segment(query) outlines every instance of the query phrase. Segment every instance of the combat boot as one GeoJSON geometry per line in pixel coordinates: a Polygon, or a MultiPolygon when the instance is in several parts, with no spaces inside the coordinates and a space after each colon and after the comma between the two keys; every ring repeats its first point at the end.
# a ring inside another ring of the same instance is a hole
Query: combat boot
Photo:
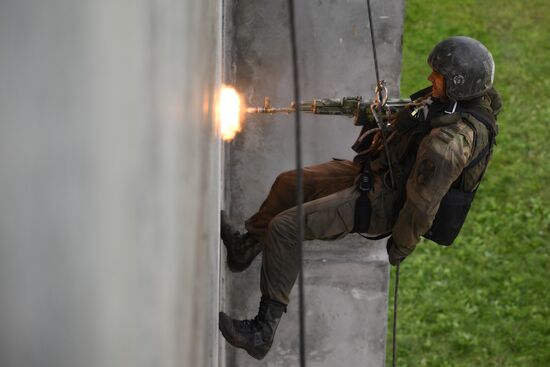
{"type": "Polygon", "coordinates": [[[244,349],[248,354],[257,359],[263,359],[271,347],[278,324],[282,316],[283,312],[286,312],[286,305],[276,301],[271,300],[266,297],[261,298],[258,314],[253,320],[235,320],[231,318],[223,312],[219,312],[219,328],[226,340],[235,347],[244,349]]]}
{"type": "Polygon", "coordinates": [[[230,221],[226,212],[222,210],[221,213],[221,238],[227,250],[227,262],[229,269],[233,272],[240,272],[248,268],[251,263],[254,259],[261,251],[261,244],[247,233],[241,234],[236,228],[234,224],[230,221]]]}

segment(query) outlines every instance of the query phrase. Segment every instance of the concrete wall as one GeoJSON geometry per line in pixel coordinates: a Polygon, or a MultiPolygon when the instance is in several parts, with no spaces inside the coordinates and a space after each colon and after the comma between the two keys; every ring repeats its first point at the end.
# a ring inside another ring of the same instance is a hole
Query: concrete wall
{"type": "Polygon", "coordinates": [[[216,366],[218,357],[217,328],[219,250],[218,225],[220,174],[220,148],[213,117],[215,91],[221,79],[220,2],[215,0],[78,0],[4,0],[0,2],[0,294],[0,366],[74,367],[97,366],[216,366]]]}
{"type": "MultiPolygon", "coordinates": [[[[383,366],[385,362],[385,349],[388,267],[383,243],[370,243],[356,236],[349,236],[342,241],[331,243],[310,242],[306,244],[306,256],[307,358],[310,366],[334,366],[340,364],[352,366],[383,366]]],[[[303,99],[357,95],[372,97],[375,80],[366,4],[365,0],[297,2],[298,49],[303,99]]],[[[249,105],[261,105],[264,96],[270,96],[273,106],[286,106],[292,99],[290,52],[286,0],[237,0],[228,2],[226,9],[226,79],[236,84],[249,105]]],[[[228,156],[226,168],[226,204],[235,220],[242,221],[258,209],[277,173],[294,168],[293,116],[279,115],[248,118],[244,131],[227,148],[228,156]]],[[[359,132],[350,119],[324,116],[303,116],[303,149],[305,165],[320,163],[335,157],[352,159],[354,153],[349,148],[359,132]]],[[[390,94],[397,98],[399,87],[403,10],[403,0],[385,1],[372,1],[374,22],[382,78],[388,81],[390,94]]],[[[298,341],[297,290],[294,290],[289,309],[281,324],[270,354],[261,362],[254,361],[244,352],[227,346],[227,366],[298,366],[298,341]]],[[[259,258],[246,273],[227,275],[225,310],[236,317],[249,318],[255,315],[259,300],[259,258]]]]}

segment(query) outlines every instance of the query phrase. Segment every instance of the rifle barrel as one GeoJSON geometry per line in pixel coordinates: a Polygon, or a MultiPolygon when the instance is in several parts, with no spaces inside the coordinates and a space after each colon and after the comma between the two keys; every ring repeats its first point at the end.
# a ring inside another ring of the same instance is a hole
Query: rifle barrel
{"type": "MultiPolygon", "coordinates": [[[[299,111],[316,114],[333,115],[342,115],[350,117],[354,116],[357,110],[361,106],[370,105],[372,101],[363,102],[361,97],[346,97],[342,98],[335,98],[317,99],[310,101],[301,102],[297,107],[299,111]]],[[[272,107],[269,102],[267,97],[263,107],[247,107],[246,113],[257,114],[293,113],[296,112],[296,103],[291,103],[290,107],[281,107],[283,108],[272,107]]],[[[411,103],[411,99],[389,99],[386,104],[392,110],[399,110],[411,103]]]]}

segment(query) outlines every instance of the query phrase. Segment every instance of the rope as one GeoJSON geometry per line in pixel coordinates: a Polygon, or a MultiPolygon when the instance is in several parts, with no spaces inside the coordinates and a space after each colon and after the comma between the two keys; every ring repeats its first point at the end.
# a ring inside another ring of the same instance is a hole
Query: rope
{"type": "Polygon", "coordinates": [[[388,165],[392,187],[395,188],[395,183],[391,161],[388,148],[387,147],[387,141],[385,129],[382,125],[380,118],[382,114],[382,110],[387,100],[387,92],[384,81],[380,79],[380,77],[374,32],[374,26],[371,9],[370,0],[367,0],[367,5],[369,24],[370,35],[373,53],[373,59],[374,63],[376,80],[377,80],[376,92],[378,103],[376,104],[378,115],[371,106],[372,111],[378,126],[381,130],[382,140],[383,141],[386,158],[388,165]],[[383,97],[383,91],[386,90],[386,98],[383,97]]]}
{"type": "Polygon", "coordinates": [[[369,26],[371,38],[372,47],[373,53],[373,57],[375,69],[375,74],[377,82],[378,81],[380,81],[379,69],[378,66],[378,61],[374,36],[373,24],[371,11],[370,0],[367,0],[367,6],[369,22],[369,26]]]}
{"type": "MultiPolygon", "coordinates": [[[[374,37],[373,23],[371,11],[370,0],[367,0],[367,6],[371,39],[373,54],[373,58],[375,69],[375,73],[377,81],[376,93],[378,96],[378,101],[377,106],[378,112],[381,116],[383,104],[384,105],[382,92],[385,88],[384,83],[380,78],[376,48],[376,43],[374,37]]],[[[397,301],[398,295],[399,273],[399,262],[396,267],[396,281],[394,293],[393,333],[392,348],[392,366],[396,367],[396,353],[397,345],[396,347],[397,325],[397,301]]],[[[392,167],[384,129],[381,125],[379,118],[373,108],[373,114],[378,125],[381,130],[383,142],[391,178],[392,187],[395,187],[392,167]]]]}
{"type": "MultiPolygon", "coordinates": [[[[297,236],[297,244],[299,247],[299,262],[300,266],[299,287],[299,308],[300,366],[306,367],[305,350],[305,315],[304,292],[303,253],[304,224],[303,217],[303,177],[301,147],[301,127],[300,112],[298,108],[295,114],[295,140],[296,162],[296,170],[297,174],[296,183],[297,213],[296,219],[298,231],[297,236]]],[[[293,73],[294,95],[294,100],[298,103],[300,102],[299,73],[297,59],[296,32],[293,0],[288,0],[289,14],[289,20],[291,44],[291,52],[293,73]]]]}
{"type": "Polygon", "coordinates": [[[396,367],[396,353],[397,345],[396,347],[397,325],[397,305],[398,293],[399,277],[399,273],[400,265],[401,264],[397,263],[396,268],[396,280],[394,294],[394,302],[393,325],[393,330],[392,349],[393,347],[392,354],[392,367],[396,367]]]}
{"type": "MultiPolygon", "coordinates": [[[[297,236],[297,244],[299,247],[299,262],[300,266],[299,287],[300,360],[300,367],[306,367],[305,350],[305,315],[304,292],[303,255],[304,221],[303,223],[303,176],[301,146],[301,124],[300,111],[296,109],[295,118],[295,140],[296,162],[296,174],[297,172],[296,184],[297,212],[296,219],[298,231],[297,236]]],[[[299,75],[297,59],[296,32],[294,9],[294,0],[288,0],[290,33],[294,91],[294,99],[298,104],[300,100],[299,75]]],[[[367,0],[367,4],[374,64],[377,83],[378,100],[382,101],[382,91],[383,81],[380,80],[380,76],[373,27],[370,0],[367,0]]],[[[399,274],[399,263],[396,269],[396,284],[394,298],[393,346],[393,367],[395,367],[396,359],[396,337],[397,315],[397,297],[399,274]]],[[[381,113],[383,107],[381,102],[378,105],[378,112],[381,113]]],[[[382,128],[382,135],[385,146],[386,138],[382,128]]],[[[391,175],[391,163],[387,156],[391,175]]]]}

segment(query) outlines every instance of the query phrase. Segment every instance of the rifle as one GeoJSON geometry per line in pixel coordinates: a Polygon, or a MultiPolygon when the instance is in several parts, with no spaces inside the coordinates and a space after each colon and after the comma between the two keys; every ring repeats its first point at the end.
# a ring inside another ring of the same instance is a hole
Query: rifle
{"type": "MultiPolygon", "coordinates": [[[[288,113],[293,113],[297,111],[314,114],[323,115],[336,115],[350,117],[356,117],[363,113],[370,114],[373,101],[364,101],[360,95],[354,97],[332,98],[315,99],[308,101],[304,101],[298,104],[292,102],[289,107],[272,107],[269,96],[264,98],[264,103],[262,107],[247,107],[246,112],[252,114],[265,114],[288,113]]],[[[387,99],[386,104],[391,112],[395,112],[406,107],[411,103],[411,99],[387,99]]]]}
{"type": "MultiPolygon", "coordinates": [[[[353,97],[331,98],[315,99],[308,101],[304,101],[298,104],[292,102],[289,107],[281,107],[283,108],[272,107],[269,96],[264,98],[264,103],[262,107],[248,107],[245,112],[253,114],[293,113],[297,111],[314,114],[325,115],[337,115],[349,117],[355,117],[355,125],[363,125],[365,121],[373,121],[373,106],[378,106],[379,100],[366,101],[360,96],[351,96],[353,97]]],[[[412,95],[410,99],[394,99],[384,98],[382,104],[391,114],[410,106],[414,107],[420,101],[431,95],[431,87],[427,87],[412,95]]],[[[387,98],[387,91],[385,95],[387,98]]]]}

